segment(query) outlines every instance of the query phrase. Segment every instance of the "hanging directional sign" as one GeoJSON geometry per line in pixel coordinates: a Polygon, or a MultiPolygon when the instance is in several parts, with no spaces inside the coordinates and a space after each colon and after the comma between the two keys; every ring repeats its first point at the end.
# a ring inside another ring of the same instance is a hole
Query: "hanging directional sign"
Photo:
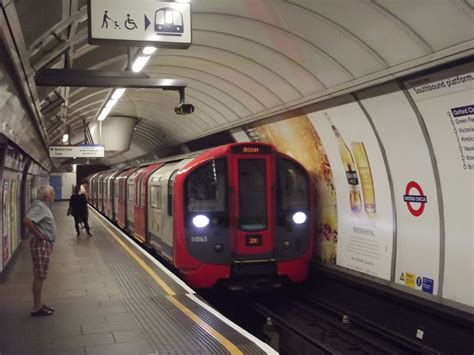
{"type": "Polygon", "coordinates": [[[104,157],[104,145],[82,145],[80,146],[50,146],[49,149],[51,158],[99,158],[104,157]]]}
{"type": "Polygon", "coordinates": [[[188,48],[191,44],[191,15],[189,3],[159,2],[152,0],[88,0],[89,44],[111,44],[160,47],[169,48],[188,48]]]}

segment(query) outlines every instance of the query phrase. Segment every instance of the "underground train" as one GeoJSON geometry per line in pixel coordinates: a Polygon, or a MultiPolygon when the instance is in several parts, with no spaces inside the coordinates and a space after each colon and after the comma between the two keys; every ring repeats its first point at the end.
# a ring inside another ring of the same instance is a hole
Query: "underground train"
{"type": "Polygon", "coordinates": [[[251,143],[233,143],[190,155],[177,157],[125,169],[102,171],[89,177],[89,202],[97,210],[121,228],[145,247],[155,251],[173,266],[192,288],[210,288],[221,282],[235,289],[252,286],[278,287],[287,282],[302,282],[306,278],[312,253],[312,221],[310,181],[308,173],[295,159],[278,152],[271,144],[251,143]]]}

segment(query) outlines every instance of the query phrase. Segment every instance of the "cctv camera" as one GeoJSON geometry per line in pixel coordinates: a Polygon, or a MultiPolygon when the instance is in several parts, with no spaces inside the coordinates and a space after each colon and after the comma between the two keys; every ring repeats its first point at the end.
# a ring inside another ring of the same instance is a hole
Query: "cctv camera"
{"type": "Polygon", "coordinates": [[[175,107],[175,110],[176,114],[181,115],[190,114],[194,112],[194,107],[192,104],[188,104],[182,103],[175,107]]]}

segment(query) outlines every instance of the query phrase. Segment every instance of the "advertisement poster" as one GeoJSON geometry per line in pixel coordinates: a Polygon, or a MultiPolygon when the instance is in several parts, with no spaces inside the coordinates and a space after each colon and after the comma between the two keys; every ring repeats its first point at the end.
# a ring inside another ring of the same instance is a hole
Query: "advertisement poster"
{"type": "MultiPolygon", "coordinates": [[[[0,201],[0,255],[3,255],[3,245],[4,225],[3,220],[4,213],[3,194],[3,179],[0,179],[0,187],[2,187],[1,193],[0,196],[1,196],[0,201]]],[[[0,260],[0,273],[3,269],[3,257],[1,257],[0,260]]]]}
{"type": "Polygon", "coordinates": [[[10,214],[9,191],[9,180],[4,179],[3,186],[3,194],[2,198],[3,212],[3,216],[2,239],[2,264],[4,268],[9,259],[9,252],[10,254],[9,247],[10,243],[9,239],[10,225],[10,214]]]}
{"type": "Polygon", "coordinates": [[[328,263],[335,264],[337,244],[338,240],[336,198],[334,181],[328,159],[320,138],[306,115],[302,115],[281,121],[258,126],[247,130],[247,134],[255,141],[274,144],[278,150],[298,160],[308,171],[312,180],[315,211],[315,241],[316,259],[328,263]]]}
{"type": "Polygon", "coordinates": [[[319,136],[327,154],[334,178],[337,203],[338,227],[337,250],[336,265],[388,280],[391,280],[392,254],[394,231],[393,210],[388,175],[379,144],[367,118],[357,103],[351,102],[339,106],[315,112],[308,115],[319,136]]]}
{"type": "Polygon", "coordinates": [[[474,116],[474,63],[467,64],[431,74],[408,81],[404,83],[409,93],[421,115],[431,140],[438,168],[441,185],[444,221],[444,272],[443,297],[474,307],[473,287],[474,273],[474,255],[473,251],[474,237],[473,217],[474,213],[474,116]]]}
{"type": "Polygon", "coordinates": [[[373,123],[378,135],[383,143],[393,187],[396,212],[396,258],[394,278],[395,283],[422,292],[437,295],[439,286],[440,256],[441,248],[439,202],[434,170],[428,145],[418,118],[409,101],[400,87],[397,83],[393,82],[358,92],[357,96],[373,123]]]}
{"type": "Polygon", "coordinates": [[[10,252],[11,256],[16,249],[18,244],[18,212],[17,197],[18,199],[17,192],[17,182],[16,178],[11,180],[10,199],[10,220],[11,232],[10,236],[11,240],[10,252]]]}

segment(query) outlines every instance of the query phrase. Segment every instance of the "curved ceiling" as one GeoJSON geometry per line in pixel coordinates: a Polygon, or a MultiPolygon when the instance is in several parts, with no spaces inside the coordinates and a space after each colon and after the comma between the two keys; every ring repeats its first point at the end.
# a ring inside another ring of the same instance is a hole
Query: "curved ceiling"
{"type": "MultiPolygon", "coordinates": [[[[180,117],[173,112],[178,100],[177,92],[145,89],[129,89],[108,116],[129,116],[137,118],[130,151],[105,159],[105,163],[114,164],[161,148],[175,146],[197,138],[391,79],[419,70],[473,54],[474,13],[472,0],[416,0],[410,1],[368,0],[192,0],[192,46],[188,49],[158,49],[142,71],[152,77],[182,79],[187,83],[186,100],[197,108],[193,114],[180,117]]],[[[87,44],[88,31],[86,1],[72,0],[16,0],[3,5],[28,77],[34,103],[39,109],[59,95],[65,99],[64,105],[46,115],[38,114],[48,144],[58,144],[67,126],[81,141],[85,125],[96,119],[100,109],[110,94],[111,89],[33,87],[34,72],[43,67],[62,68],[124,70],[127,66],[127,49],[123,47],[100,47],[87,44]]]]}

